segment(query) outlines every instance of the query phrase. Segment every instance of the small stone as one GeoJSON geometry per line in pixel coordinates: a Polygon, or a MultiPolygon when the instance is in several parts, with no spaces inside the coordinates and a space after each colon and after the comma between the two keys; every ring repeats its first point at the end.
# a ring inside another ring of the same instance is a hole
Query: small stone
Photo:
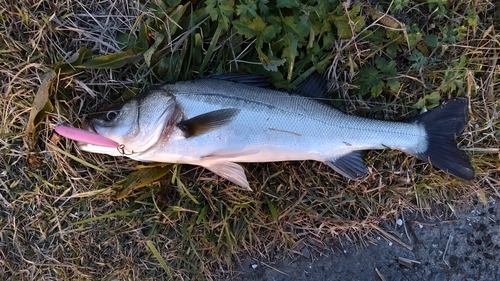
{"type": "Polygon", "coordinates": [[[306,247],[304,247],[301,252],[304,257],[309,258],[311,254],[309,249],[306,247]]]}
{"type": "Polygon", "coordinates": [[[440,272],[436,274],[432,280],[435,281],[447,281],[447,278],[445,273],[444,272],[440,272]]]}
{"type": "Polygon", "coordinates": [[[343,271],[343,267],[341,263],[334,263],[332,266],[334,271],[338,273],[344,272],[343,271]]]}

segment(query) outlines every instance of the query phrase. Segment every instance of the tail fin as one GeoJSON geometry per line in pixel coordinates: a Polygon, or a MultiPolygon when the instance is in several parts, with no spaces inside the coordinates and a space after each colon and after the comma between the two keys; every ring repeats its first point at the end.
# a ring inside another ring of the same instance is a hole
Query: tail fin
{"type": "Polygon", "coordinates": [[[455,99],[442,103],[439,107],[416,117],[409,119],[408,122],[422,124],[427,132],[428,146],[427,151],[414,155],[425,161],[429,161],[433,166],[445,171],[458,177],[469,180],[473,179],[475,175],[468,156],[465,152],[458,149],[454,139],[462,133],[468,121],[467,106],[468,100],[465,98],[455,98],[455,99]]]}

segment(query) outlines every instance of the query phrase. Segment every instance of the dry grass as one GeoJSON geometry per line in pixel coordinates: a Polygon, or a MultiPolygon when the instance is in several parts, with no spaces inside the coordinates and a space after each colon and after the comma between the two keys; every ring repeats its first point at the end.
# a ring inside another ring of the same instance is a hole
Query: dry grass
{"type": "MultiPolygon", "coordinates": [[[[161,81],[140,64],[117,69],[89,70],[70,75],[57,74],[50,91],[54,110],[42,119],[34,132],[27,132],[30,113],[37,92],[45,77],[55,64],[69,60],[80,47],[87,47],[95,54],[103,55],[119,52],[122,47],[115,38],[117,33],[137,30],[140,19],[155,16],[149,9],[150,4],[139,1],[81,1],[6,1],[0,2],[0,137],[0,276],[7,280],[68,280],[83,279],[126,280],[163,278],[185,280],[219,279],[230,274],[239,254],[246,252],[264,258],[273,258],[279,253],[290,255],[298,253],[306,246],[316,251],[327,251],[326,241],[372,243],[372,234],[381,222],[392,223],[406,211],[418,211],[425,215],[450,216],[455,208],[479,192],[488,201],[500,198],[500,162],[499,153],[500,67],[497,63],[500,50],[500,15],[489,1],[460,1],[447,8],[450,13],[442,22],[466,22],[463,6],[480,11],[476,28],[464,28],[465,37],[443,49],[446,61],[429,70],[411,69],[403,61],[400,70],[402,81],[401,91],[370,98],[350,95],[357,69],[376,53],[362,37],[339,42],[329,73],[340,98],[346,101],[348,112],[380,118],[395,119],[416,114],[412,106],[424,95],[456,81],[464,82],[458,92],[470,98],[470,122],[459,144],[470,153],[477,176],[473,182],[465,182],[449,176],[413,158],[394,151],[375,151],[367,153],[366,162],[371,170],[370,176],[360,181],[348,181],[318,162],[253,164],[245,165],[254,193],[233,186],[200,168],[179,165],[158,181],[136,189],[119,200],[114,196],[122,181],[138,168],[135,161],[80,152],[73,143],[53,136],[53,126],[61,122],[77,124],[82,116],[125,95],[161,81]],[[445,68],[462,57],[466,60],[460,66],[445,68]],[[432,211],[435,205],[447,210],[439,215],[432,211]],[[76,155],[83,163],[71,159],[68,154],[76,155]],[[50,147],[51,141],[61,150],[50,147]]],[[[419,23],[422,29],[440,31],[423,17],[419,23]]],[[[183,38],[174,38],[169,48],[182,48],[183,38]]],[[[380,28],[390,28],[379,22],[380,28]]],[[[457,93],[450,90],[449,97],[457,93]]]]}

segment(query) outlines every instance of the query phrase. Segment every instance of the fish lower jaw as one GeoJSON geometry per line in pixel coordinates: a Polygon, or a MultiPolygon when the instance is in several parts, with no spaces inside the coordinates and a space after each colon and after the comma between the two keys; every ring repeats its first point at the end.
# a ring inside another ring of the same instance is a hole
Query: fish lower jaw
{"type": "Polygon", "coordinates": [[[122,156],[125,154],[120,151],[119,147],[109,147],[99,146],[81,142],[76,143],[80,149],[87,152],[94,153],[106,154],[112,156],[122,156]]]}

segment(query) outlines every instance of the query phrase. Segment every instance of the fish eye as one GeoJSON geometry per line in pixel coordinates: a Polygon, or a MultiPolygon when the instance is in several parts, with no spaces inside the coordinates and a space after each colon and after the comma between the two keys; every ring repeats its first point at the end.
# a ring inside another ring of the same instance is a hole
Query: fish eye
{"type": "Polygon", "coordinates": [[[106,117],[107,121],[111,121],[117,117],[119,112],[117,111],[110,111],[106,113],[106,117]]]}

